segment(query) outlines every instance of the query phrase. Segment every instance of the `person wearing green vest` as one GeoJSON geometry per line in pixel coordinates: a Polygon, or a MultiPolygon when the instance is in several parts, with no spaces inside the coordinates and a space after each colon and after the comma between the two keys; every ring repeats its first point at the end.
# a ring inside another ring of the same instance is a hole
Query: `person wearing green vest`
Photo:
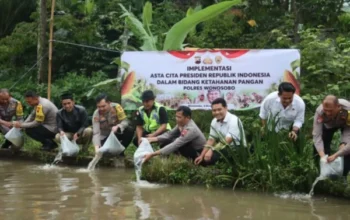
{"type": "Polygon", "coordinates": [[[172,130],[168,122],[168,116],[165,107],[155,101],[155,96],[152,90],[147,90],[143,92],[141,99],[143,103],[143,107],[142,105],[137,112],[136,131],[136,136],[133,141],[134,145],[137,146],[141,143],[141,137],[156,137],[162,134],[167,131],[172,130]]]}

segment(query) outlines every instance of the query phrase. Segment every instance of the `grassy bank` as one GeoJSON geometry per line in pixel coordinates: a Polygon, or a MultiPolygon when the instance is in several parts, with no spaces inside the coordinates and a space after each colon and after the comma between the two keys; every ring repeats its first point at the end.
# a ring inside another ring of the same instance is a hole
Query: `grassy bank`
{"type": "MultiPolygon", "coordinates": [[[[279,171],[279,173],[275,173],[271,172],[269,176],[270,180],[265,180],[261,178],[266,170],[256,170],[256,177],[248,176],[240,179],[234,176],[235,170],[222,163],[209,167],[195,166],[189,161],[180,156],[174,155],[167,158],[155,158],[143,166],[142,174],[142,178],[152,182],[168,184],[195,185],[204,185],[209,188],[212,187],[231,188],[248,191],[273,192],[278,192],[309,193],[312,183],[316,177],[315,173],[307,173],[294,167],[286,168],[271,168],[271,170],[279,171]],[[300,174],[294,180],[295,174],[300,171],[300,174]],[[260,173],[260,183],[258,175],[260,173]],[[276,183],[276,185],[271,185],[271,183],[276,183]],[[273,178],[277,178],[274,182],[273,178]]],[[[332,179],[334,180],[328,179],[317,184],[314,191],[315,195],[324,195],[340,197],[350,199],[350,176],[348,176],[346,180],[344,178],[332,179]]]]}
{"type": "MultiPolygon", "coordinates": [[[[0,158],[4,159],[17,160],[30,161],[34,161],[51,164],[54,160],[58,152],[59,148],[57,148],[51,152],[43,151],[41,149],[41,143],[34,140],[25,135],[24,138],[25,138],[24,145],[20,151],[16,152],[6,149],[0,149],[0,158]]],[[[94,157],[94,148],[91,144],[87,152],[80,151],[78,155],[73,157],[63,157],[62,165],[85,167],[87,167],[89,163],[94,157]]],[[[125,153],[126,156],[124,161],[125,167],[129,168],[133,168],[133,161],[132,157],[136,147],[130,146],[125,153]]],[[[97,166],[111,167],[115,166],[113,158],[109,157],[103,157],[99,162],[97,166]]],[[[0,146],[4,141],[4,137],[0,135],[0,146]]]]}
{"type": "MultiPolygon", "coordinates": [[[[314,155],[313,143],[310,134],[310,128],[307,124],[299,135],[298,140],[294,142],[288,139],[288,131],[284,131],[277,133],[266,129],[261,130],[253,127],[257,120],[243,115],[241,118],[246,121],[251,120],[247,127],[252,128],[250,131],[246,129],[250,140],[247,148],[239,147],[231,148],[220,163],[214,166],[203,167],[194,165],[189,161],[179,156],[175,155],[165,158],[154,158],[148,163],[143,165],[142,177],[148,181],[172,184],[201,184],[210,187],[229,187],[255,191],[270,192],[284,192],[288,191],[304,193],[308,193],[315,179],[319,174],[319,166],[318,161],[314,155]],[[250,149],[254,145],[254,152],[250,149]]],[[[350,198],[350,190],[343,177],[336,180],[328,180],[320,183],[316,186],[315,193],[321,193],[350,198]]],[[[337,134],[334,139],[333,146],[337,146],[339,141],[337,134]]],[[[273,122],[270,122],[270,126],[274,127],[273,122]]],[[[348,183],[350,186],[350,177],[348,183]]]]}
{"type": "Polygon", "coordinates": [[[318,174],[318,170],[313,155],[313,149],[311,143],[306,143],[305,136],[301,133],[297,142],[293,142],[287,139],[287,132],[278,133],[265,131],[266,132],[263,136],[258,132],[253,138],[254,152],[251,152],[251,146],[231,148],[220,163],[214,166],[202,167],[195,166],[190,162],[175,155],[168,158],[158,158],[152,159],[150,163],[144,165],[143,174],[144,178],[150,181],[181,184],[187,183],[192,184],[203,184],[216,186],[237,187],[253,190],[273,192],[280,191],[290,191],[307,192],[318,174]]]}
{"type": "MultiPolygon", "coordinates": [[[[248,141],[248,148],[235,148],[228,154],[226,159],[214,166],[204,167],[200,166],[196,166],[182,157],[175,155],[165,158],[155,157],[148,163],[144,165],[142,173],[143,179],[154,182],[173,184],[200,184],[209,187],[232,187],[249,190],[268,192],[281,192],[285,191],[302,192],[308,193],[314,180],[318,175],[319,171],[318,163],[314,159],[311,132],[312,111],[307,112],[305,125],[299,136],[298,141],[294,143],[287,138],[287,132],[276,133],[267,130],[261,131],[260,126],[260,121],[258,117],[258,111],[235,112],[240,117],[243,123],[248,141]],[[252,144],[255,146],[253,154],[250,149],[252,144]]],[[[26,137],[23,149],[25,157],[30,157],[46,163],[52,162],[57,152],[49,153],[40,151],[40,144],[28,137],[26,137]]],[[[342,180],[338,181],[326,181],[316,186],[315,193],[324,193],[334,195],[349,195],[347,187],[342,180]]],[[[210,123],[212,116],[210,111],[194,111],[193,118],[201,130],[208,136],[210,123]]],[[[91,146],[88,152],[80,152],[78,156],[65,161],[66,165],[81,165],[85,166],[92,158],[94,154],[93,146],[91,146]]],[[[133,154],[136,148],[135,146],[131,145],[126,149],[126,167],[133,167],[133,154]]],[[[100,162],[99,165],[104,166],[114,166],[109,158],[100,162]]],[[[339,134],[335,134],[333,146],[337,146],[339,134]]],[[[174,112],[169,112],[169,119],[174,118],[174,112]]],[[[134,114],[129,112],[130,119],[132,119],[134,114]]],[[[173,127],[174,125],[174,120],[170,120],[173,127]]]]}

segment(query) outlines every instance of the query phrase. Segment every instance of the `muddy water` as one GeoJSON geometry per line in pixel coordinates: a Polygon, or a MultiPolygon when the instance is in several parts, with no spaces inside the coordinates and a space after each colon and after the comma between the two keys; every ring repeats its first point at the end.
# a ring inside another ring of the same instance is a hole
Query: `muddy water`
{"type": "Polygon", "coordinates": [[[297,219],[304,220],[313,219],[318,220],[331,219],[341,220],[350,219],[350,205],[349,201],[320,197],[316,197],[311,200],[306,199],[301,195],[269,195],[241,192],[234,192],[228,189],[208,189],[201,187],[169,186],[142,184],[135,184],[133,180],[135,171],[131,170],[98,168],[91,173],[84,169],[55,167],[47,165],[5,161],[0,161],[0,220],[8,219],[12,220],[21,219],[72,219],[76,220],[83,219],[177,219],[185,220],[196,219],[255,219],[262,220],[266,219],[279,220],[297,219]]]}

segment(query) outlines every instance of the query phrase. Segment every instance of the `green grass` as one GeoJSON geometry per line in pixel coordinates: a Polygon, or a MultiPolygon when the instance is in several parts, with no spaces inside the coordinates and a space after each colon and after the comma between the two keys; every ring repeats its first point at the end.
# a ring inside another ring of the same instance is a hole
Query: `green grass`
{"type": "Polygon", "coordinates": [[[170,184],[203,184],[209,187],[213,186],[220,187],[225,187],[231,185],[232,181],[232,178],[227,178],[233,171],[222,164],[218,164],[214,166],[208,167],[196,166],[190,161],[183,157],[179,155],[170,155],[168,158],[156,157],[151,160],[143,165],[142,170],[142,178],[143,178],[151,182],[154,182],[170,184]]]}
{"type": "MultiPolygon", "coordinates": [[[[267,125],[262,134],[259,128],[253,136],[252,141],[247,147],[229,146],[225,141],[223,135],[219,133],[217,142],[221,142],[222,146],[227,149],[227,154],[223,156],[223,160],[217,165],[209,167],[196,166],[185,159],[175,155],[173,155],[168,158],[155,158],[151,160],[149,164],[145,164],[141,175],[147,180],[165,183],[182,184],[200,184],[231,187],[238,187],[251,190],[274,192],[281,191],[291,191],[308,192],[312,183],[317,176],[318,170],[313,157],[313,150],[312,141],[307,139],[303,131],[300,132],[297,142],[294,142],[288,139],[288,131],[282,131],[278,133],[268,130],[267,125]],[[255,152],[251,153],[250,148],[253,144],[255,152]]],[[[275,121],[270,119],[269,125],[275,128],[275,121]]],[[[217,147],[212,149],[219,150],[217,147]]],[[[240,146],[244,145],[241,142],[240,146]]]]}

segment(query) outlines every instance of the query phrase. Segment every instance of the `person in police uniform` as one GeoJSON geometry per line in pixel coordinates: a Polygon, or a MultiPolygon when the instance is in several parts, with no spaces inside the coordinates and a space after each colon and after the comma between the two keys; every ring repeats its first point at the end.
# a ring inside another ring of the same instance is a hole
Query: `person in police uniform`
{"type": "Polygon", "coordinates": [[[347,175],[347,174],[350,169],[350,102],[344,99],[339,99],[335,96],[331,95],[326,96],[321,105],[317,108],[314,116],[313,131],[313,137],[315,150],[322,159],[326,154],[330,156],[331,144],[332,140],[335,132],[340,129],[341,133],[341,143],[339,147],[340,148],[338,152],[327,158],[328,162],[332,162],[334,160],[339,156],[344,156],[344,171],[343,175],[347,175]]]}
{"type": "Polygon", "coordinates": [[[72,94],[66,93],[61,95],[61,103],[63,108],[58,111],[56,117],[57,123],[58,133],[55,138],[58,143],[60,143],[60,137],[66,135],[69,140],[74,140],[78,144],[82,144],[82,148],[85,152],[88,148],[92,138],[92,129],[88,126],[89,124],[87,111],[84,107],[80,105],[76,105],[72,94]]]}
{"type": "Polygon", "coordinates": [[[168,155],[176,151],[178,151],[181,155],[194,161],[198,157],[202,151],[206,143],[206,139],[204,135],[191,118],[191,109],[186,106],[180,106],[176,111],[176,120],[177,126],[170,131],[156,137],[149,137],[147,138],[150,143],[154,142],[158,142],[166,145],[156,152],[145,155],[144,162],[148,161],[150,159],[155,156],[160,155],[168,155]]]}
{"type": "Polygon", "coordinates": [[[186,93],[183,93],[183,98],[180,100],[179,105],[186,105],[191,104],[191,101],[188,97],[186,93]]]}
{"type": "Polygon", "coordinates": [[[57,131],[56,114],[58,110],[56,106],[49,100],[41,97],[32,91],[27,91],[25,94],[25,100],[27,104],[34,108],[32,112],[23,123],[19,121],[13,123],[14,127],[19,128],[24,128],[27,135],[38,142],[42,143],[42,150],[50,151],[57,147],[57,143],[54,140],[57,131]]]}
{"type": "Polygon", "coordinates": [[[147,90],[143,92],[141,99],[143,103],[143,107],[142,105],[137,112],[136,131],[136,136],[133,142],[135,146],[139,145],[142,137],[155,137],[171,129],[170,125],[168,122],[168,116],[165,107],[155,101],[155,95],[151,90],[147,90]]]}
{"type": "MultiPolygon", "coordinates": [[[[8,89],[0,89],[0,132],[4,135],[11,129],[12,125],[12,121],[14,118],[14,116],[17,121],[23,121],[23,108],[21,102],[11,97],[10,93],[9,93],[8,89]]],[[[1,148],[8,148],[11,146],[11,142],[7,140],[4,140],[6,141],[2,144],[1,148]]]]}
{"type": "MultiPolygon", "coordinates": [[[[128,120],[123,108],[120,104],[111,102],[106,94],[101,94],[96,98],[97,108],[93,115],[93,119],[92,123],[93,127],[93,143],[95,147],[95,152],[97,152],[100,147],[102,147],[112,130],[117,138],[126,149],[131,142],[134,135],[134,130],[131,125],[130,121],[128,120]]],[[[122,152],[120,156],[124,156],[124,152],[122,152]]]]}

